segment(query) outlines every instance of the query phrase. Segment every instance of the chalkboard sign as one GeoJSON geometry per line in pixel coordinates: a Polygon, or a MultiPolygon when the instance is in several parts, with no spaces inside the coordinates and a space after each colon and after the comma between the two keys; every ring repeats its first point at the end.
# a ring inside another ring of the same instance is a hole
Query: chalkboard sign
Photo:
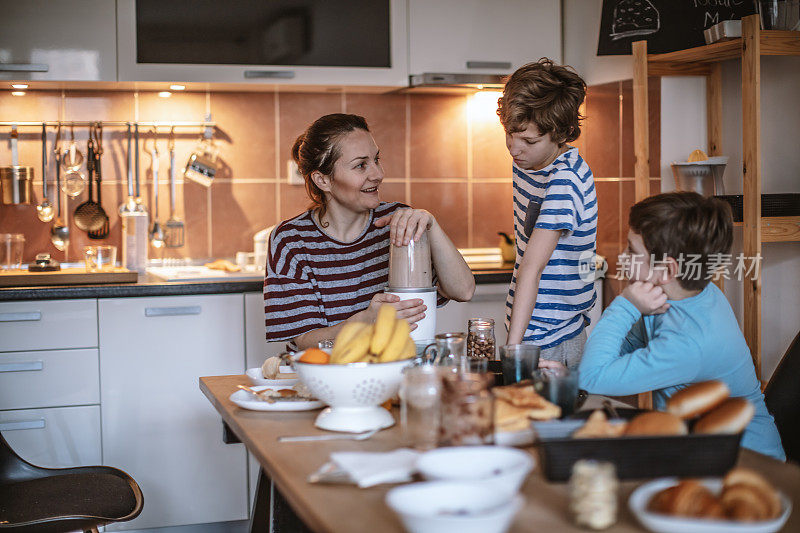
{"type": "Polygon", "coordinates": [[[703,30],[719,22],[726,20],[737,20],[756,12],[754,0],[603,0],[598,50],[598,55],[631,55],[631,43],[640,40],[648,40],[648,53],[663,53],[705,45],[703,30]]]}

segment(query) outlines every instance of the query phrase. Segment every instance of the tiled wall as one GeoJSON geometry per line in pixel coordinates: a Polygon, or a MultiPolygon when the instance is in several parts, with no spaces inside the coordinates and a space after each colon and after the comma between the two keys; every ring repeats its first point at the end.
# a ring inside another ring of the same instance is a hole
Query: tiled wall
{"type": "MultiPolygon", "coordinates": [[[[458,247],[496,247],[499,231],[512,232],[510,163],[491,97],[481,103],[466,95],[305,93],[175,93],[168,99],[151,92],[32,91],[21,97],[0,92],[0,121],[82,120],[199,121],[209,111],[218,125],[217,141],[224,166],[210,189],[182,179],[181,171],[198,138],[198,133],[179,132],[176,142],[177,214],[186,221],[186,247],[163,252],[165,257],[231,257],[238,251],[251,251],[253,233],[302,211],[308,203],[303,186],[287,184],[287,163],[293,141],[316,117],[333,112],[353,112],[365,116],[380,148],[386,177],[380,193],[383,200],[398,200],[432,211],[458,247]]],[[[582,137],[576,142],[596,175],[600,207],[599,254],[616,257],[624,238],[627,209],[633,198],[633,160],[631,82],[619,82],[590,88],[586,106],[587,120],[582,137]]],[[[34,206],[0,206],[0,233],[17,232],[26,234],[26,261],[44,250],[60,260],[80,260],[84,244],[98,244],[71,224],[71,242],[66,253],[58,252],[49,241],[49,225],[38,221],[34,206]]],[[[119,245],[121,228],[116,211],[127,195],[124,130],[108,128],[104,134],[102,203],[112,222],[108,243],[119,245]]],[[[35,167],[37,203],[41,195],[39,130],[23,129],[20,142],[20,163],[35,167]]],[[[151,137],[141,130],[140,163],[143,196],[152,212],[151,137]]],[[[159,213],[162,224],[168,216],[167,159],[167,130],[161,129],[157,140],[161,159],[159,213]]],[[[655,114],[651,137],[654,175],[658,175],[658,93],[652,93],[651,116],[655,114]]],[[[11,164],[7,130],[0,130],[0,165],[11,164]]],[[[86,194],[65,204],[69,219],[86,194]]],[[[83,128],[74,133],[84,151],[87,132],[83,128]]],[[[52,153],[49,158],[48,180],[54,180],[52,153]]],[[[51,147],[55,134],[51,128],[48,140],[51,147]]],[[[162,252],[151,250],[151,258],[162,252]]]]}

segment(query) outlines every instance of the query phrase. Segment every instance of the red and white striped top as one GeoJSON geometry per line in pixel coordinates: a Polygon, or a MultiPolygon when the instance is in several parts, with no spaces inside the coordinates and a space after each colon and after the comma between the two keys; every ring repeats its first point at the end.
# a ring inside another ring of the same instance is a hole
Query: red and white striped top
{"type": "MultiPolygon", "coordinates": [[[[264,287],[266,337],[268,341],[289,340],[309,331],[335,325],[367,307],[375,294],[382,291],[388,285],[389,243],[390,226],[376,227],[374,221],[407,206],[400,203],[381,203],[371,214],[369,223],[361,236],[349,243],[337,241],[322,231],[308,211],[281,223],[271,234],[264,287]]],[[[440,296],[439,306],[447,301],[440,296]]]]}

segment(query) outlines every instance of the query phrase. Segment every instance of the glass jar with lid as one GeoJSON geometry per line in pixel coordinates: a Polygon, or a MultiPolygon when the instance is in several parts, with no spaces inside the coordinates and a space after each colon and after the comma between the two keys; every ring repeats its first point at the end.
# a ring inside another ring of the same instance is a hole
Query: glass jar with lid
{"type": "Polygon", "coordinates": [[[490,318],[471,318],[468,323],[467,356],[474,359],[482,358],[492,360],[496,359],[496,343],[494,329],[494,320],[490,318]]]}

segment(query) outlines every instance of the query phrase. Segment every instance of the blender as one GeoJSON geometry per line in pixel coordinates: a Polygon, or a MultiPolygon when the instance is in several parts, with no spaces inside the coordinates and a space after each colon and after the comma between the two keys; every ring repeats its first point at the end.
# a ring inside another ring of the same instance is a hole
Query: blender
{"type": "Polygon", "coordinates": [[[436,314],[437,290],[433,283],[431,253],[427,230],[418,241],[411,240],[408,245],[400,246],[390,245],[389,283],[384,292],[399,296],[401,300],[416,299],[422,299],[427,308],[424,318],[417,322],[417,328],[411,331],[411,337],[414,342],[432,341],[435,335],[436,325],[436,314]]]}

